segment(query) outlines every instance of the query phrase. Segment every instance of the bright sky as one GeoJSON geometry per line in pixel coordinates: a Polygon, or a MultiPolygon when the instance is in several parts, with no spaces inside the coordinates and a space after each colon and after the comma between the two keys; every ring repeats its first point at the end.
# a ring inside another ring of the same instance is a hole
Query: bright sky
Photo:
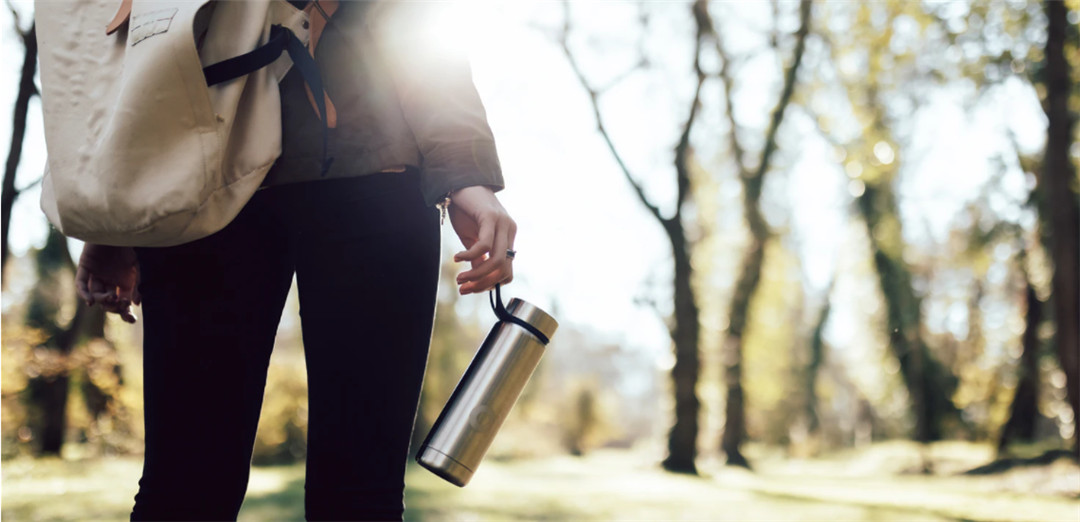
{"type": "MultiPolygon", "coordinates": [[[[658,360],[670,352],[666,327],[650,307],[635,304],[635,298],[654,291],[662,299],[670,294],[670,248],[659,226],[636,199],[596,131],[590,105],[549,30],[562,24],[562,5],[553,2],[523,1],[519,2],[462,2],[461,14],[436,26],[441,38],[467,48],[472,55],[475,81],[484,99],[497,140],[508,187],[499,197],[519,224],[514,284],[506,291],[554,312],[561,322],[586,325],[628,345],[655,352],[658,360]]],[[[1001,147],[999,130],[1010,125],[1028,151],[1041,147],[1042,114],[1029,89],[1019,85],[1008,86],[996,103],[969,119],[960,106],[964,92],[942,93],[918,121],[927,130],[913,146],[921,152],[918,167],[909,170],[901,187],[906,221],[920,225],[905,231],[919,241],[942,240],[954,215],[986,179],[988,155],[1001,147]]],[[[602,98],[607,123],[633,170],[665,213],[671,213],[674,194],[671,155],[691,92],[689,63],[692,27],[685,4],[656,2],[645,4],[658,15],[647,43],[654,62],[652,73],[631,75],[602,98]]],[[[787,208],[812,289],[821,290],[833,272],[838,250],[845,241],[849,183],[830,148],[815,138],[801,138],[787,142],[788,184],[781,193],[766,196],[787,208]]],[[[634,2],[590,2],[574,8],[577,35],[573,43],[587,72],[601,85],[635,63],[637,8],[634,2]]],[[[22,54],[7,11],[0,9],[0,143],[9,144],[11,105],[22,54]]],[[[763,126],[778,80],[773,63],[766,59],[749,64],[743,75],[759,81],[738,92],[741,122],[752,130],[763,126]]],[[[10,236],[15,254],[44,242],[45,222],[38,208],[39,191],[27,190],[17,202],[10,236]]],[[[766,4],[722,4],[735,15],[726,22],[741,45],[756,46],[756,27],[768,27],[766,4]]],[[[35,99],[17,184],[25,187],[39,177],[45,160],[40,119],[35,99]]],[[[844,343],[843,326],[860,317],[857,303],[839,304],[832,332],[837,343],[844,343]]],[[[798,136],[808,122],[789,111],[789,136],[798,136]]],[[[31,12],[29,0],[14,0],[21,13],[31,12]]],[[[486,307],[486,296],[468,298],[486,307]]],[[[445,241],[457,241],[447,225],[445,241]]],[[[710,145],[702,142],[700,154],[708,153],[710,145]]]]}

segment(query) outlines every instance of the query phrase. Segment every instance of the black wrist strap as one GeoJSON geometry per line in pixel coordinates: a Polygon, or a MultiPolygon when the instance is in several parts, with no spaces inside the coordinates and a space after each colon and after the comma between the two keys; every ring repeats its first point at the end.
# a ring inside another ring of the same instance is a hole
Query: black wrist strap
{"type": "Polygon", "coordinates": [[[538,329],[531,324],[513,315],[504,307],[501,296],[500,285],[496,284],[493,291],[489,291],[489,299],[493,310],[500,321],[509,322],[518,325],[539,339],[546,346],[549,342],[549,338],[538,329]]]}

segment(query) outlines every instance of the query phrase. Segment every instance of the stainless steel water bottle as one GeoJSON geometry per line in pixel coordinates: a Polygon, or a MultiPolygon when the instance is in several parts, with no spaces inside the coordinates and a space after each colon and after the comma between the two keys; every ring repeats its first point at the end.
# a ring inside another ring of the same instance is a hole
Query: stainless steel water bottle
{"type": "Polygon", "coordinates": [[[558,325],[555,319],[539,308],[515,297],[504,309],[500,295],[496,313],[500,318],[480,347],[417,454],[416,459],[423,466],[442,478],[460,487],[469,482],[490,446],[495,436],[532,374],[558,325]]]}

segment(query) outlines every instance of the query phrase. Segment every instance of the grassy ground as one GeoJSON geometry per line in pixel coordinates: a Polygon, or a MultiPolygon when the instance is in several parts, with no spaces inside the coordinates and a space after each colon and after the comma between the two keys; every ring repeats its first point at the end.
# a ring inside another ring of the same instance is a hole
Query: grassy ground
{"type": "MultiPolygon", "coordinates": [[[[1065,459],[1050,465],[1019,469],[987,477],[958,476],[955,472],[984,462],[985,452],[965,446],[939,446],[924,455],[934,463],[935,475],[928,476],[909,472],[921,467],[920,453],[910,445],[895,443],[813,460],[793,460],[759,451],[755,472],[727,469],[706,460],[702,477],[674,475],[657,470],[655,455],[612,451],[598,452],[584,458],[562,457],[507,462],[487,461],[467,488],[457,488],[416,467],[409,468],[406,520],[905,520],[1045,520],[1080,521],[1080,468],[1065,459]]],[[[78,520],[127,518],[141,465],[137,458],[83,461],[21,460],[3,462],[2,519],[7,520],[78,520]]],[[[254,469],[240,520],[303,520],[303,465],[254,469]]]]}

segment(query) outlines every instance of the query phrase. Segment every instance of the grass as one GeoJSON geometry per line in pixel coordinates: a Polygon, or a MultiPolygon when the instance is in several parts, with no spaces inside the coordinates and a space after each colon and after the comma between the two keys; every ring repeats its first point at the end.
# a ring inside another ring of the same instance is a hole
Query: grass
{"type": "MultiPolygon", "coordinates": [[[[438,521],[477,520],[1000,520],[1080,521],[1080,468],[1068,459],[991,476],[959,476],[957,472],[986,462],[987,453],[975,445],[935,445],[928,456],[935,465],[936,475],[911,474],[920,462],[920,452],[908,443],[886,443],[864,450],[841,453],[818,459],[795,460],[763,450],[754,455],[755,472],[726,468],[705,459],[701,477],[669,474],[658,470],[656,456],[624,451],[599,451],[584,458],[564,457],[509,461],[488,460],[466,488],[457,488],[415,466],[408,469],[405,519],[438,521]]],[[[8,461],[3,463],[2,519],[6,520],[126,520],[141,467],[138,457],[79,461],[53,459],[8,461]]],[[[240,520],[303,520],[303,465],[254,469],[240,520]]]]}

